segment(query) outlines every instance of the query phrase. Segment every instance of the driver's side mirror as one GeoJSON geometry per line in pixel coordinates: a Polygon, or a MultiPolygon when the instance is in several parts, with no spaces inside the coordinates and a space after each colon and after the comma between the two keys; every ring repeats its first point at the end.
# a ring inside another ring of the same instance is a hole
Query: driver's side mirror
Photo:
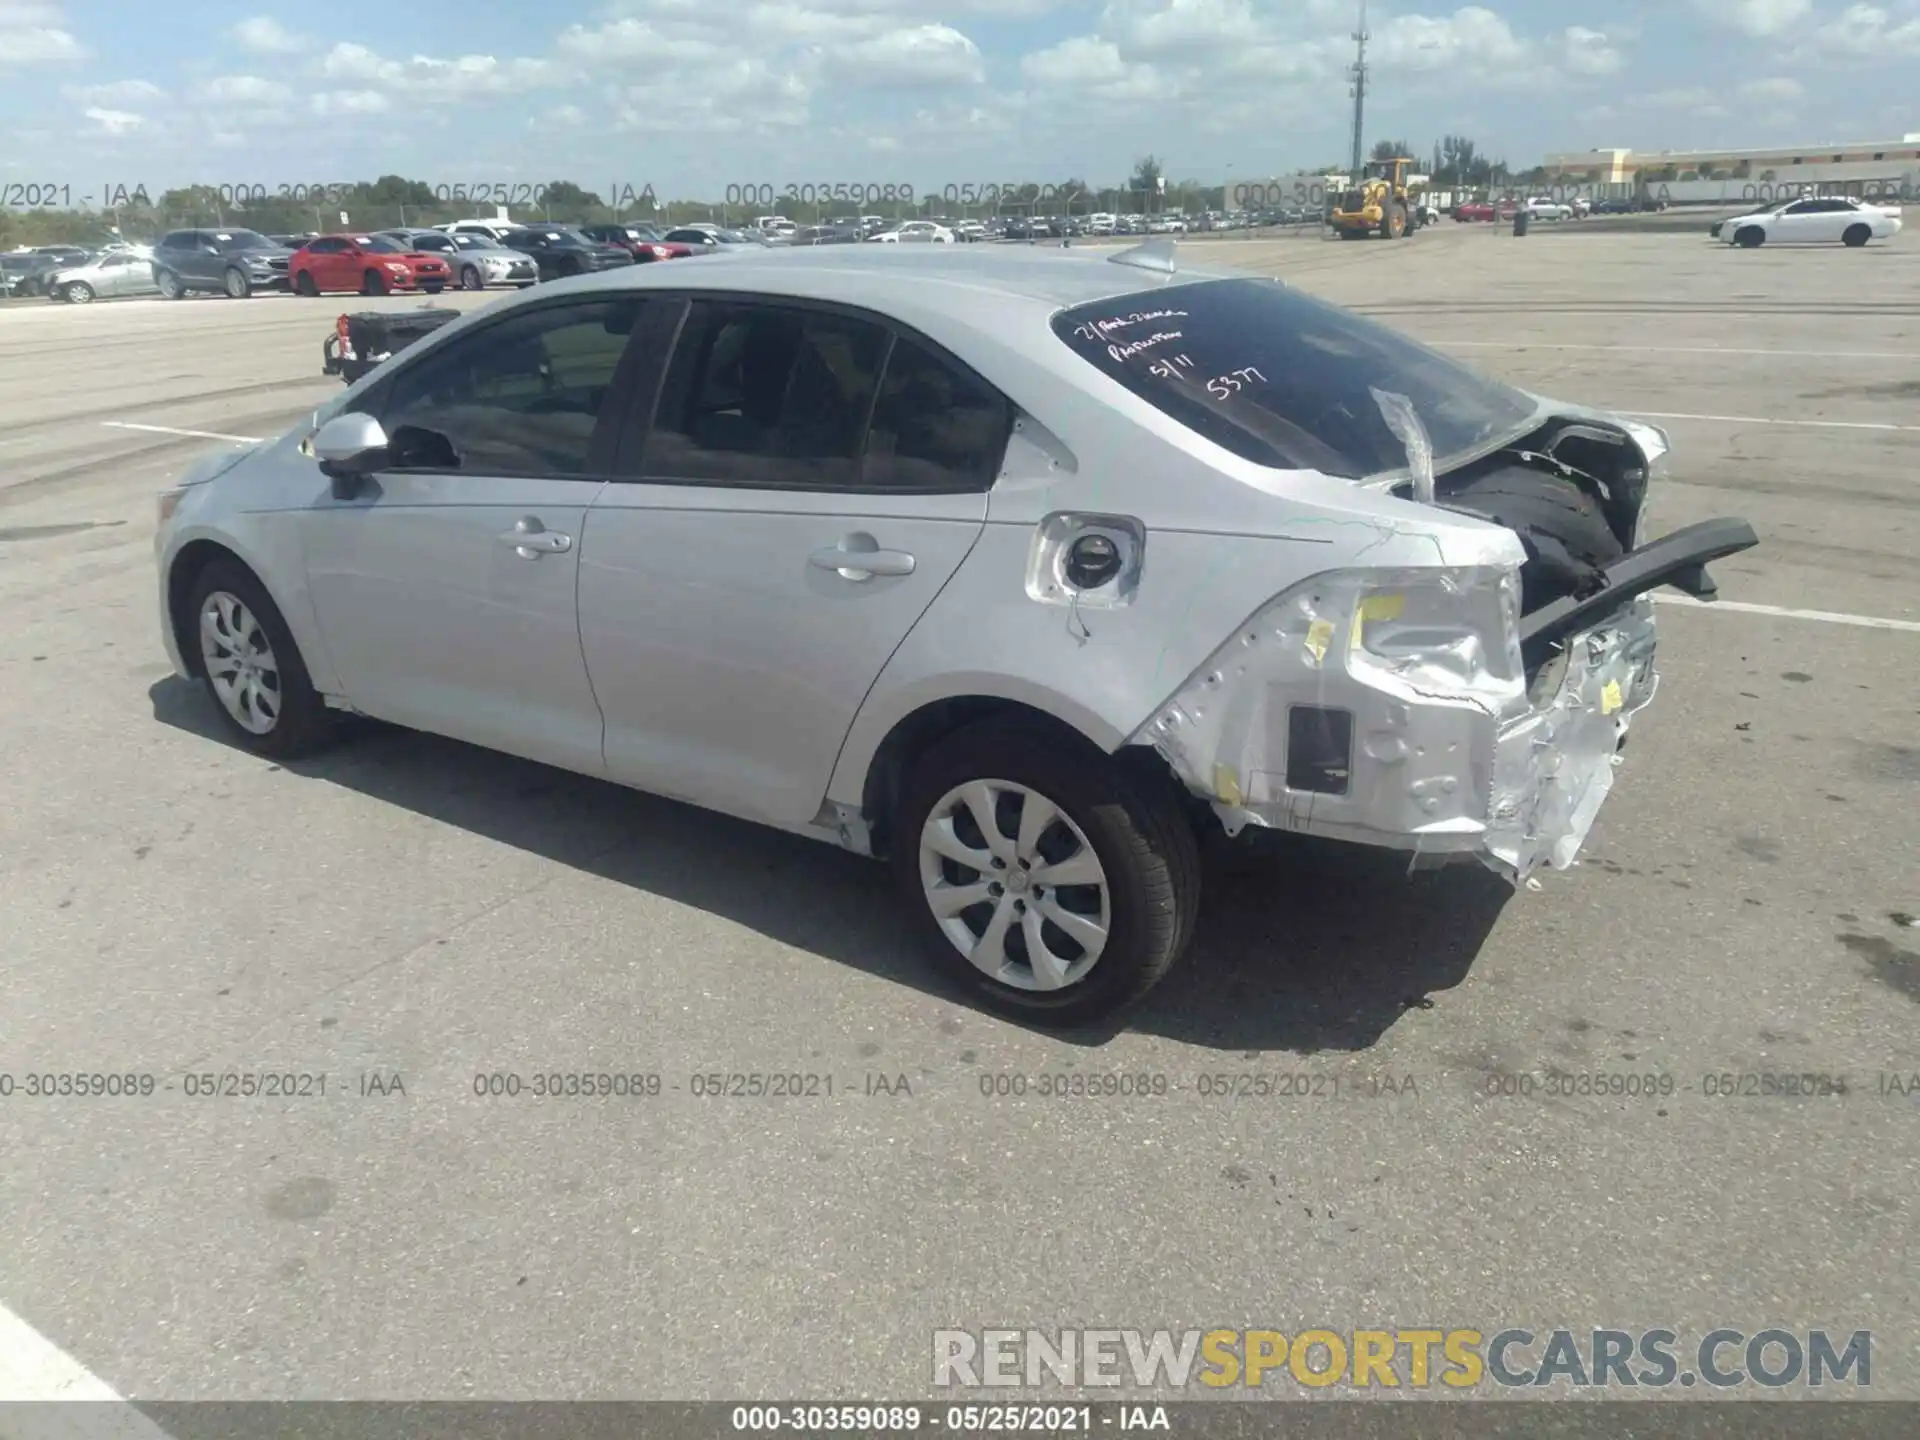
{"type": "Polygon", "coordinates": [[[358,493],[362,480],[389,463],[388,438],[379,422],[371,416],[359,413],[346,413],[334,417],[321,426],[312,439],[311,448],[323,471],[332,481],[332,493],[336,499],[351,499],[358,493]]]}

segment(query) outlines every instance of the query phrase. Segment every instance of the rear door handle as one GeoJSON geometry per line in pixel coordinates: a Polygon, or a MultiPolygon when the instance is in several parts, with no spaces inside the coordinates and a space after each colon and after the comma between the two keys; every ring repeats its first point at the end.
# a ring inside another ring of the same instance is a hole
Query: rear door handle
{"type": "Polygon", "coordinates": [[[538,517],[528,516],[519,520],[513,528],[498,537],[500,543],[510,546],[520,558],[534,560],[548,554],[564,553],[572,549],[572,537],[564,533],[547,530],[538,517]]]}
{"type": "Polygon", "coordinates": [[[880,549],[870,535],[857,533],[844,538],[840,544],[815,550],[809,558],[812,566],[837,572],[842,578],[854,581],[868,581],[876,575],[903,576],[912,574],[916,566],[915,556],[908,552],[880,549]]]}

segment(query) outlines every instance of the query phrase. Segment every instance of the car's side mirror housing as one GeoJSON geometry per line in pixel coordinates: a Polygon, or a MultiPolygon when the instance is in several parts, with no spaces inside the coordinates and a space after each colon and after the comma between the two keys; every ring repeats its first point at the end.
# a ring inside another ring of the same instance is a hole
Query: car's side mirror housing
{"type": "Polygon", "coordinates": [[[388,462],[388,439],[381,424],[373,416],[350,412],[330,418],[315,434],[310,445],[323,473],[330,477],[335,498],[348,499],[357,494],[362,481],[388,462]]]}

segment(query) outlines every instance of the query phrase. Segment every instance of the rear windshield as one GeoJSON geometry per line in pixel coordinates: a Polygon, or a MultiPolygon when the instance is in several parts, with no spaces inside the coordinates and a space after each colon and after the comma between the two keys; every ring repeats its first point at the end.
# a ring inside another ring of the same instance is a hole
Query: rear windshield
{"type": "Polygon", "coordinates": [[[1063,311],[1053,319],[1054,332],[1072,349],[1135,394],[1205,438],[1252,462],[1281,469],[1309,469],[1352,480],[1380,478],[1407,468],[1407,449],[1388,426],[1371,391],[1403,395],[1411,401],[1431,440],[1435,470],[1444,469],[1525,431],[1537,408],[1527,396],[1387,328],[1271,280],[1249,278],[1204,281],[1143,291],[1063,311]]]}

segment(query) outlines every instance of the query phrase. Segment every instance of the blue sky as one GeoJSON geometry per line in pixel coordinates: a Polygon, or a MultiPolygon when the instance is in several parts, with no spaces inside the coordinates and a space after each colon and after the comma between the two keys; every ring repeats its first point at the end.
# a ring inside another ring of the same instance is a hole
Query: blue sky
{"type": "MultiPolygon", "coordinates": [[[[105,184],[333,182],[394,172],[439,183],[651,183],[659,196],[714,197],[729,183],[950,183],[1122,178],[1136,155],[1157,153],[1172,176],[1216,181],[1295,172],[1340,159],[1347,147],[1350,0],[1111,0],[654,0],[514,6],[447,0],[336,0],[324,6],[0,0],[0,182],[59,182],[89,195],[105,184]]],[[[1367,138],[1405,138],[1423,153],[1441,133],[1466,133],[1492,154],[1528,165],[1545,152],[1617,145],[1650,150],[1884,139],[1920,129],[1920,0],[1674,0],[1657,6],[1632,0],[1508,0],[1487,5],[1373,5],[1373,94],[1367,138]]]]}

